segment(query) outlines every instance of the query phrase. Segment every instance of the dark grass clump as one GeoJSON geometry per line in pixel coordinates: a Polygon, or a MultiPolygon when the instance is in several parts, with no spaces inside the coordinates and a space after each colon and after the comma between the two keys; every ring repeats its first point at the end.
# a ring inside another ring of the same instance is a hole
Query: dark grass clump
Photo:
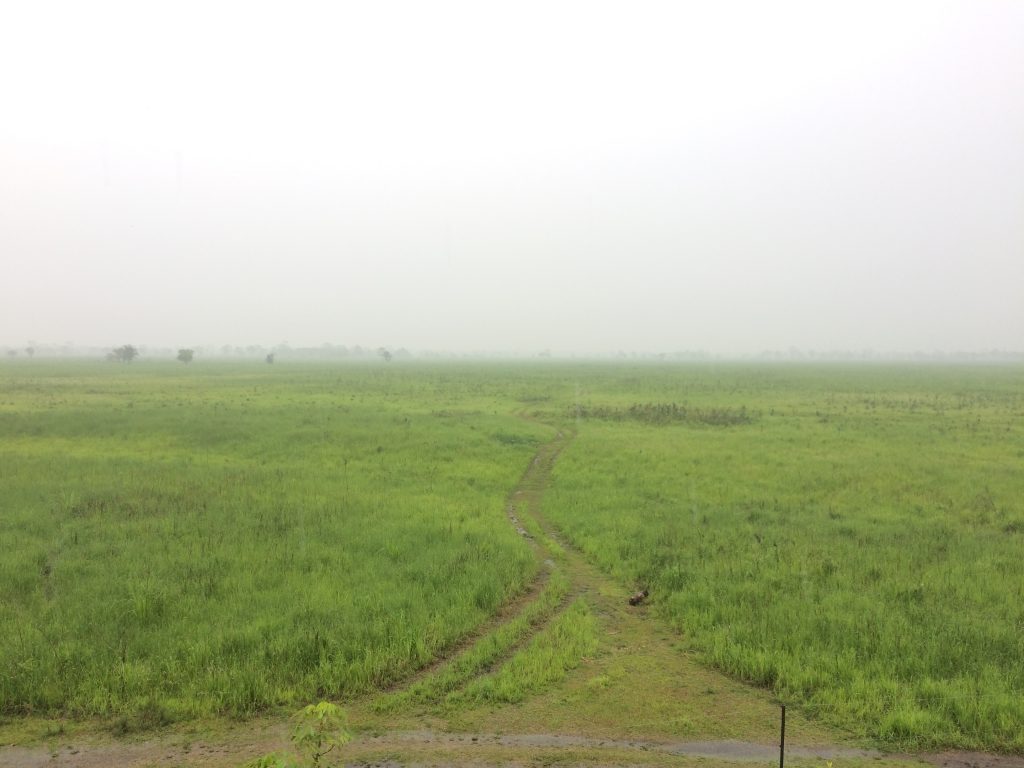
{"type": "Polygon", "coordinates": [[[659,426],[682,424],[717,426],[732,426],[752,424],[756,416],[744,406],[734,407],[694,407],[673,402],[634,404],[626,407],[583,405],[573,407],[569,415],[584,419],[594,419],[608,421],[632,421],[659,426]]]}

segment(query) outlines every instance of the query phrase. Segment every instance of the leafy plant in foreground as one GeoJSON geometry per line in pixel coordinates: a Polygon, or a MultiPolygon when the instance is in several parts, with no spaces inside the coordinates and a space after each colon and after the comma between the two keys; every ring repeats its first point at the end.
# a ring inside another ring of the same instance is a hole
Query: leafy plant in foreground
{"type": "Polygon", "coordinates": [[[298,760],[286,755],[272,754],[263,756],[247,764],[247,768],[318,768],[324,764],[324,758],[336,749],[351,741],[352,736],[347,727],[347,718],[344,709],[329,702],[308,705],[292,717],[297,721],[291,737],[292,745],[301,754],[298,760]]]}

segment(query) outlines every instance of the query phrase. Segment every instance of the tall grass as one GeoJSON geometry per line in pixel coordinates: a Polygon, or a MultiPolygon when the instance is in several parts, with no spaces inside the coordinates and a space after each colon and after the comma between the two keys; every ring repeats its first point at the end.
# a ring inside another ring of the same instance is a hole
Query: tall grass
{"type": "Polygon", "coordinates": [[[475,380],[442,370],[429,374],[366,367],[263,370],[254,366],[177,369],[138,364],[117,368],[67,364],[11,367],[0,372],[0,485],[0,712],[116,715],[150,712],[160,720],[219,712],[241,715],[323,696],[346,696],[381,686],[428,663],[524,588],[536,571],[535,558],[504,517],[503,502],[545,430],[510,416],[494,415],[493,400],[475,380]]]}
{"type": "Polygon", "coordinates": [[[591,399],[659,398],[755,409],[761,416],[752,424],[660,426],[581,419],[577,440],[561,455],[544,509],[584,551],[625,583],[650,587],[654,604],[711,663],[828,719],[897,744],[1023,750],[1024,739],[1024,373],[1019,369],[736,368],[665,372],[623,388],[621,379],[590,387],[591,399]]]}
{"type": "MultiPolygon", "coordinates": [[[[650,586],[652,603],[709,662],[821,717],[894,743],[1024,751],[1024,371],[1020,367],[451,365],[103,365],[36,362],[0,365],[0,712],[139,713],[155,720],[216,712],[239,713],[376,689],[430,663],[524,589],[538,568],[529,548],[507,522],[503,501],[549,430],[514,413],[571,421],[579,436],[560,454],[543,510],[592,559],[629,586],[650,586]]],[[[556,658],[528,645],[487,683],[474,683],[470,700],[513,700],[524,687],[501,679],[541,679],[528,658],[556,658]]],[[[443,691],[469,696],[464,675],[443,691]]],[[[581,618],[561,645],[579,645],[581,618]]]]}

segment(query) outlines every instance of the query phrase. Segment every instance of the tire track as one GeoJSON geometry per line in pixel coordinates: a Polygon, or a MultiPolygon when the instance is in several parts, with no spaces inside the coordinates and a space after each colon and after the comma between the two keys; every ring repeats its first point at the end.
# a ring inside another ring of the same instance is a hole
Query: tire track
{"type": "MultiPolygon", "coordinates": [[[[557,431],[555,438],[541,445],[530,461],[516,485],[510,490],[505,499],[505,513],[511,525],[530,545],[538,562],[538,573],[526,592],[501,608],[497,614],[411,676],[388,686],[379,700],[382,704],[389,697],[395,697],[451,667],[489,637],[522,616],[541,599],[554,574],[563,572],[558,563],[561,553],[553,550],[548,542],[533,535],[522,523],[525,515],[536,521],[534,513],[549,479],[555,460],[567,441],[563,431],[557,431]]],[[[473,680],[491,673],[500,667],[563,614],[586,589],[570,580],[569,588],[553,609],[542,614],[540,621],[531,621],[527,631],[508,646],[496,657],[452,690],[462,690],[473,680]]],[[[417,704],[428,703],[418,699],[412,699],[417,704]]]]}

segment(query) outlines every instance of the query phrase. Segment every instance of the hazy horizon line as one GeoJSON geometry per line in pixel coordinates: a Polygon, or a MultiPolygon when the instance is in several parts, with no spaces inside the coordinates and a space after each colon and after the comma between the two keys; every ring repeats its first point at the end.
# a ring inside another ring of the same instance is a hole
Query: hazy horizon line
{"type": "MultiPolygon", "coordinates": [[[[948,350],[936,349],[880,350],[869,347],[854,349],[841,348],[821,349],[790,346],[743,352],[728,352],[702,348],[664,351],[629,349],[599,351],[562,349],[420,349],[394,345],[374,345],[324,343],[314,346],[292,346],[285,342],[271,345],[201,344],[170,346],[163,344],[133,344],[140,360],[174,360],[179,350],[190,349],[196,359],[211,360],[265,359],[271,353],[276,361],[337,362],[373,359],[430,361],[435,360],[487,359],[496,360],[568,360],[698,362],[758,361],[825,362],[831,361],[902,362],[928,361],[971,362],[1024,362],[1024,349],[989,348],[948,350]]],[[[26,344],[0,344],[3,360],[46,358],[77,359],[103,358],[125,344],[111,345],[30,342],[26,344]]]]}

